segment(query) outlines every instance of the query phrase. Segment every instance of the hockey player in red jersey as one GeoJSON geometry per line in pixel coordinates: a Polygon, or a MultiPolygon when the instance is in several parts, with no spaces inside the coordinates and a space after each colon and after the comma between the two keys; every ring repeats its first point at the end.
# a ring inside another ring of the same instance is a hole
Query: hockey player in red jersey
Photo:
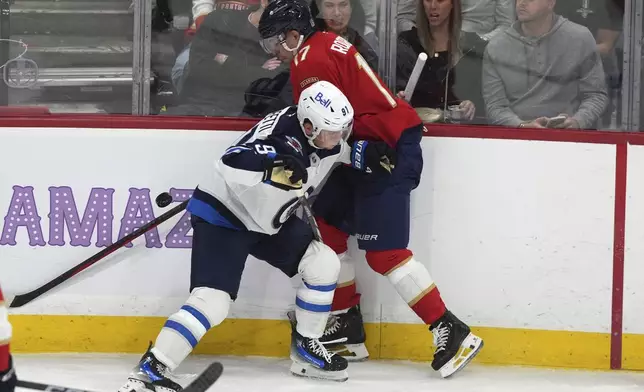
{"type": "MultiPolygon", "coordinates": [[[[295,101],[307,86],[320,80],[330,81],[345,94],[355,111],[354,133],[356,142],[364,147],[371,141],[384,141],[397,151],[398,161],[390,176],[369,176],[353,173],[347,167],[339,166],[329,177],[313,206],[324,242],[343,258],[347,250],[347,240],[350,233],[357,237],[359,248],[366,251],[367,262],[373,270],[387,277],[401,297],[428,326],[434,337],[435,351],[431,367],[444,377],[448,377],[465,366],[478,352],[483,345],[482,339],[472,333],[469,327],[447,310],[438,290],[427,269],[408,248],[410,224],[410,193],[420,182],[423,163],[421,145],[423,124],[413,108],[404,101],[393,95],[353,46],[343,38],[332,33],[316,31],[308,5],[298,0],[273,0],[265,10],[259,24],[262,45],[267,52],[290,64],[291,78],[295,101]]],[[[355,344],[364,346],[364,332],[357,302],[344,318],[344,325],[330,324],[321,341],[330,341],[346,337],[345,345],[355,344]]],[[[352,155],[353,164],[358,166],[363,158],[359,145],[352,155]]]]}
{"type": "Polygon", "coordinates": [[[0,392],[13,392],[17,381],[16,375],[13,366],[12,360],[9,349],[9,343],[12,333],[11,325],[8,320],[8,315],[6,306],[1,288],[0,289],[0,392]]]}

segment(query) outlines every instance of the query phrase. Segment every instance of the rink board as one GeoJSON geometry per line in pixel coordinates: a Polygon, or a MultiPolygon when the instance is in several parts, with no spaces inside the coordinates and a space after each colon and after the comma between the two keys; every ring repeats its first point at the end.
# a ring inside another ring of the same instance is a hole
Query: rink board
{"type": "MultiPolygon", "coordinates": [[[[614,266],[620,264],[619,251],[614,251],[616,206],[624,195],[615,195],[619,174],[618,134],[596,140],[560,140],[560,134],[544,132],[535,140],[514,136],[507,130],[473,132],[455,129],[423,139],[425,165],[422,182],[413,195],[411,249],[429,269],[448,307],[487,341],[477,360],[484,363],[537,365],[607,369],[612,366],[621,331],[621,305],[615,298],[614,266]]],[[[44,128],[0,128],[0,145],[9,147],[0,157],[0,167],[10,168],[0,176],[0,212],[4,223],[0,248],[0,278],[7,295],[29,291],[61,273],[144,222],[164,212],[152,203],[157,193],[168,191],[185,198],[216,158],[240,133],[179,130],[44,128]],[[15,210],[30,225],[9,231],[8,221],[15,210]],[[72,207],[65,222],[57,206],[72,207]]],[[[156,335],[165,318],[183,304],[188,290],[190,238],[185,225],[186,216],[179,216],[110,257],[58,289],[21,309],[13,309],[14,339],[11,346],[19,352],[141,352],[156,335]]],[[[289,327],[283,317],[292,304],[297,278],[289,279],[252,257],[247,264],[238,300],[231,309],[230,319],[209,333],[196,350],[201,353],[282,356],[288,353],[289,327]]],[[[430,360],[431,335],[383,278],[370,271],[361,252],[352,244],[368,337],[368,345],[373,358],[430,360]]],[[[644,293],[636,227],[644,227],[635,217],[627,224],[625,257],[624,333],[623,368],[644,369],[641,306],[644,293]]],[[[637,210],[642,197],[629,197],[644,189],[638,166],[639,147],[629,147],[628,214],[637,210]]]]}
{"type": "MultiPolygon", "coordinates": [[[[165,321],[163,317],[21,315],[15,315],[10,318],[15,328],[11,349],[18,353],[67,352],[143,353],[154,339],[165,321]]],[[[480,363],[492,364],[601,369],[609,369],[609,335],[599,333],[480,327],[474,327],[474,332],[479,334],[485,341],[485,347],[475,360],[480,363]]],[[[290,324],[285,320],[229,319],[205,335],[194,352],[201,354],[288,357],[290,341],[290,324]]],[[[424,325],[392,323],[366,323],[367,345],[371,359],[393,359],[431,361],[433,352],[431,335],[424,325]]]]}

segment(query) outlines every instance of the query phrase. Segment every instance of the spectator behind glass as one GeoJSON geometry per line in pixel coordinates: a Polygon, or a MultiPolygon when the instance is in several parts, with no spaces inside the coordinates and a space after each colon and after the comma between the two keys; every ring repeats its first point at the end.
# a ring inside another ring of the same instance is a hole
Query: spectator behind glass
{"type": "Polygon", "coordinates": [[[485,40],[488,41],[499,35],[505,30],[510,27],[515,20],[515,7],[514,0],[462,0],[463,8],[463,22],[462,29],[466,32],[475,33],[485,40]]]}
{"type": "Polygon", "coordinates": [[[260,5],[260,0],[242,0],[238,1],[216,0],[192,0],[193,6],[192,10],[193,14],[193,23],[185,34],[194,35],[206,16],[214,10],[229,10],[246,11],[251,6],[260,5]]]}
{"type": "Polygon", "coordinates": [[[361,5],[363,9],[365,17],[365,25],[363,31],[359,30],[358,31],[375,51],[377,54],[379,49],[378,42],[378,38],[376,32],[377,27],[378,23],[378,13],[380,6],[380,0],[360,0],[361,5]]]}
{"type": "MultiPolygon", "coordinates": [[[[460,0],[422,0],[418,3],[417,16],[417,26],[399,35],[397,55],[397,88],[399,97],[404,98],[404,90],[419,54],[423,52],[427,53],[428,58],[410,102],[413,107],[426,107],[443,110],[452,105],[457,105],[462,111],[465,120],[473,120],[476,110],[476,105],[470,100],[464,100],[455,94],[454,88],[460,77],[459,69],[462,65],[473,66],[480,76],[481,69],[480,60],[476,63],[476,57],[467,60],[461,49],[461,19],[460,0]],[[469,60],[474,61],[468,64],[469,60]]],[[[468,85],[471,81],[465,85],[463,97],[470,95],[480,95],[480,78],[477,85],[468,85]]],[[[467,69],[473,75],[477,75],[472,70],[467,69]]]]}
{"type": "Polygon", "coordinates": [[[310,5],[311,13],[315,19],[316,28],[321,31],[329,31],[341,36],[355,46],[358,51],[365,59],[372,69],[377,72],[378,68],[378,59],[377,54],[361,35],[360,32],[365,30],[365,15],[363,7],[359,0],[313,0],[310,5]]]}
{"type": "Polygon", "coordinates": [[[247,12],[250,7],[256,7],[260,4],[260,0],[226,1],[224,0],[193,0],[192,17],[193,22],[189,28],[185,31],[185,40],[186,46],[179,54],[172,69],[172,81],[177,93],[181,93],[185,81],[184,72],[189,59],[190,43],[199,27],[207,15],[216,10],[234,10],[242,12],[247,12]]]}
{"type": "Polygon", "coordinates": [[[184,86],[179,96],[180,106],[168,109],[168,114],[218,116],[240,116],[246,103],[244,94],[251,84],[258,79],[275,77],[278,73],[277,69],[282,63],[276,59],[268,59],[259,44],[258,22],[268,0],[263,0],[260,8],[252,12],[241,12],[236,10],[220,9],[210,13],[202,22],[191,44],[190,56],[186,71],[184,86]]]}
{"type": "Polygon", "coordinates": [[[602,63],[593,36],[587,28],[572,22],[554,13],[555,0],[517,0],[517,23],[489,43],[485,52],[483,70],[483,93],[486,103],[488,118],[493,124],[521,127],[542,128],[548,126],[548,117],[563,115],[567,118],[557,128],[577,128],[590,129],[595,128],[600,117],[606,108],[608,100],[602,63]]]}
{"type": "MultiPolygon", "coordinates": [[[[462,26],[463,31],[477,34],[483,39],[487,41],[500,33],[511,25],[515,20],[515,13],[514,0],[461,0],[462,26]]],[[[398,19],[397,24],[398,32],[408,31],[415,26],[415,19],[417,3],[418,0],[399,0],[397,14],[398,19]]]]}
{"type": "Polygon", "coordinates": [[[603,56],[613,55],[616,42],[623,28],[624,8],[624,0],[568,0],[557,2],[554,10],[556,14],[563,16],[573,22],[587,27],[595,37],[599,53],[603,56]]]}
{"type": "MultiPolygon", "coordinates": [[[[594,35],[598,50],[602,58],[606,81],[610,98],[608,107],[602,120],[603,125],[611,125],[613,111],[617,108],[619,114],[620,109],[622,64],[623,52],[616,50],[616,44],[623,30],[624,8],[624,0],[569,0],[567,1],[558,1],[554,9],[556,13],[576,23],[587,27],[594,35]]],[[[615,127],[619,127],[621,116],[617,114],[615,127]]]]}

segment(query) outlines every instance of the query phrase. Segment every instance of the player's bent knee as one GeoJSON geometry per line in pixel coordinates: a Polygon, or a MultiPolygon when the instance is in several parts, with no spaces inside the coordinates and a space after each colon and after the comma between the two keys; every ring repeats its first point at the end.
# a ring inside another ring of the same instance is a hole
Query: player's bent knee
{"type": "Polygon", "coordinates": [[[298,271],[306,283],[312,285],[334,285],[337,281],[340,270],[340,261],[336,253],[328,246],[318,241],[312,241],[309,245],[299,264],[298,271]]]}
{"type": "Polygon", "coordinates": [[[192,292],[185,304],[176,315],[184,323],[195,327],[201,329],[204,333],[211,328],[221,323],[227,316],[230,308],[231,298],[228,293],[220,290],[204,287],[196,287],[192,292]]]}
{"type": "Polygon", "coordinates": [[[376,272],[382,275],[387,275],[388,273],[407,261],[412,257],[412,252],[407,249],[395,249],[397,250],[374,251],[366,251],[366,260],[370,267],[376,272]]]}

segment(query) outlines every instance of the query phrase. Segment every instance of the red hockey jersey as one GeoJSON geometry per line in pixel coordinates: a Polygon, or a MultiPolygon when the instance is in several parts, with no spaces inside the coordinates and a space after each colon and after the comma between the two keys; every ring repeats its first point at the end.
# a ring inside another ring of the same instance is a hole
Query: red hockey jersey
{"type": "Polygon", "coordinates": [[[421,124],[421,120],[414,109],[405,101],[395,96],[386,86],[352,45],[342,37],[326,32],[316,32],[306,40],[291,63],[290,70],[295,102],[297,102],[302,91],[309,85],[321,80],[331,82],[344,93],[353,107],[355,114],[355,120],[353,133],[356,139],[373,140],[382,140],[394,147],[404,130],[421,124]]]}

